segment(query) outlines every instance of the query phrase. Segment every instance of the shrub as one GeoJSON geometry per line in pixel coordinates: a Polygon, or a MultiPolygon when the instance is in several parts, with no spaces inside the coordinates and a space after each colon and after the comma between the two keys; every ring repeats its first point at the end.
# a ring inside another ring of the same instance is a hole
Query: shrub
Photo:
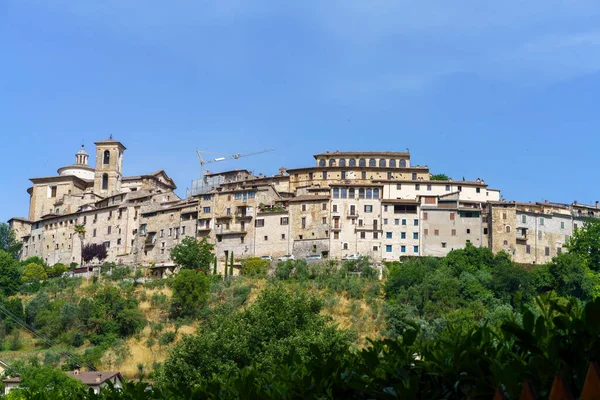
{"type": "Polygon", "coordinates": [[[266,274],[267,269],[270,265],[270,261],[262,259],[258,257],[252,257],[250,258],[246,258],[241,261],[241,274],[249,276],[262,276],[266,274]]]}
{"type": "Polygon", "coordinates": [[[172,343],[175,339],[176,335],[176,331],[169,331],[160,335],[158,341],[161,346],[165,346],[172,343]]]}

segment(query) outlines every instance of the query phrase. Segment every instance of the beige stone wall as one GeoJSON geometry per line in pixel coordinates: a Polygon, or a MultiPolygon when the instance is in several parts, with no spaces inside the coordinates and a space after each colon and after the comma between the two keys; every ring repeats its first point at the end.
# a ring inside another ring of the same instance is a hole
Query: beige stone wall
{"type": "MultiPolygon", "coordinates": [[[[329,243],[330,237],[330,228],[329,199],[308,199],[304,201],[296,201],[290,202],[289,208],[290,212],[291,236],[294,241],[302,242],[304,240],[313,240],[322,239],[317,249],[320,252],[329,252],[328,245],[321,244],[321,242],[329,243]]],[[[311,251],[308,254],[304,246],[294,244],[294,248],[298,248],[301,254],[293,254],[297,257],[302,258],[312,254],[313,245],[308,246],[311,251]]]]}
{"type": "Polygon", "coordinates": [[[423,206],[421,217],[423,228],[422,244],[423,250],[423,255],[429,256],[442,257],[452,250],[464,248],[466,243],[470,243],[477,247],[488,247],[488,242],[487,235],[484,235],[484,225],[482,221],[482,210],[462,211],[457,208],[447,208],[427,207],[423,206]]]}

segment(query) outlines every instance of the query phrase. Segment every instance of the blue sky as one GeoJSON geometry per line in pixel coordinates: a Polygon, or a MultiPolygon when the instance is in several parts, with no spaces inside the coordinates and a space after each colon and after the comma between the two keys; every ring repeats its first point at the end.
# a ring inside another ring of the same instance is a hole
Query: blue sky
{"type": "Polygon", "coordinates": [[[598,168],[600,84],[600,3],[596,0],[483,2],[479,0],[440,1],[366,0],[305,0],[296,2],[239,0],[180,0],[175,2],[119,0],[91,1],[4,0],[0,2],[0,117],[2,133],[0,220],[27,215],[29,177],[54,175],[57,168],[72,163],[82,140],[91,152],[94,141],[113,137],[125,143],[124,174],[133,175],[164,169],[176,181],[181,196],[200,172],[195,148],[222,153],[242,153],[274,147],[277,151],[212,165],[212,170],[243,168],[273,175],[282,166],[290,168],[313,165],[312,154],[328,150],[411,150],[413,164],[428,165],[434,173],[443,172],[457,179],[481,178],[502,192],[506,199],[592,202],[600,199],[598,168]]]}

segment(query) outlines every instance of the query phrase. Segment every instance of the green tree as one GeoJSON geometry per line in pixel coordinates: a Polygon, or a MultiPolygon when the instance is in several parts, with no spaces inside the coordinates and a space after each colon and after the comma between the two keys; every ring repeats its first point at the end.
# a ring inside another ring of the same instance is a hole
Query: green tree
{"type": "Polygon", "coordinates": [[[437,181],[447,181],[451,178],[445,174],[441,173],[443,174],[437,174],[431,175],[430,180],[437,181]]]}
{"type": "Polygon", "coordinates": [[[209,293],[210,280],[205,274],[197,272],[193,270],[181,270],[173,280],[173,289],[172,312],[174,316],[193,316],[198,314],[208,299],[209,293]]]}
{"type": "Polygon", "coordinates": [[[252,257],[250,258],[246,258],[241,261],[241,269],[240,271],[242,275],[257,275],[261,276],[265,274],[268,267],[269,267],[270,263],[268,260],[261,259],[260,257],[252,257]]]}
{"type": "Polygon", "coordinates": [[[229,275],[233,276],[234,260],[234,254],[232,250],[231,254],[229,275]]]}
{"type": "MultiPolygon", "coordinates": [[[[87,387],[78,380],[68,376],[63,372],[48,366],[43,367],[28,367],[22,372],[21,376],[22,382],[19,386],[24,389],[26,393],[45,393],[52,394],[52,399],[61,399],[82,398],[87,392],[87,387]]],[[[22,398],[19,390],[9,395],[9,398],[22,398]]],[[[34,398],[26,396],[25,398],[34,398]]]]}
{"type": "Polygon", "coordinates": [[[14,230],[6,223],[0,223],[0,249],[10,254],[13,258],[18,260],[20,256],[22,246],[22,242],[18,241],[15,234],[14,230]]]}
{"type": "Polygon", "coordinates": [[[0,250],[0,293],[9,296],[17,292],[21,284],[21,275],[18,261],[9,253],[3,250],[0,250]]]}
{"type": "Polygon", "coordinates": [[[591,299],[594,289],[598,283],[598,276],[589,269],[585,258],[573,253],[563,253],[553,258],[551,262],[547,265],[548,271],[553,279],[552,283],[554,291],[560,296],[565,297],[573,296],[581,300],[587,300],[591,299]]]}
{"type": "Polygon", "coordinates": [[[600,271],[600,219],[596,218],[589,218],[584,223],[582,228],[576,229],[571,237],[566,244],[566,248],[571,252],[585,258],[588,262],[588,266],[595,271],[600,271]]]}
{"type": "Polygon", "coordinates": [[[30,263],[25,268],[22,276],[22,280],[24,283],[37,282],[48,279],[48,276],[43,266],[38,264],[30,263]]]}
{"type": "Polygon", "coordinates": [[[214,257],[212,253],[214,246],[211,244],[204,238],[200,241],[188,236],[170,251],[171,257],[175,262],[176,264],[185,269],[197,269],[202,271],[207,274],[209,273],[214,257]]]}

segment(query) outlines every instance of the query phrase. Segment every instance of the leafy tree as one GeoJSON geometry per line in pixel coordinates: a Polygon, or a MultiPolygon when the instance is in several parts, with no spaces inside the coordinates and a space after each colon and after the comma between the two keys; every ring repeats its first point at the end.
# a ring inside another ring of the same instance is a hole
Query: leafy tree
{"type": "Polygon", "coordinates": [[[563,253],[553,258],[547,267],[549,273],[553,279],[553,288],[559,296],[566,297],[572,296],[582,300],[586,300],[591,299],[595,287],[598,283],[598,276],[590,271],[586,263],[586,259],[574,253],[563,253]]]}
{"type": "Polygon", "coordinates": [[[586,259],[590,268],[596,271],[600,271],[600,219],[596,218],[589,218],[584,223],[582,228],[576,229],[571,237],[566,244],[566,248],[572,253],[577,254],[586,259]]]}
{"type": "Polygon", "coordinates": [[[48,276],[43,266],[38,264],[30,263],[25,268],[22,277],[22,281],[25,283],[33,282],[37,282],[48,279],[48,276]]]}
{"type": "Polygon", "coordinates": [[[175,316],[193,316],[198,314],[208,299],[209,295],[210,280],[205,274],[197,272],[193,270],[181,270],[173,280],[173,289],[172,312],[175,316]]]}
{"type": "Polygon", "coordinates": [[[10,254],[13,258],[18,260],[20,256],[22,246],[22,242],[18,241],[15,234],[14,230],[6,223],[0,223],[0,249],[10,254]]]}
{"type": "Polygon", "coordinates": [[[96,258],[100,263],[108,256],[106,248],[103,244],[97,244],[89,243],[83,247],[82,252],[82,257],[83,261],[87,263],[96,258]]]}
{"type": "MultiPolygon", "coordinates": [[[[87,391],[87,387],[78,380],[68,376],[63,372],[48,366],[43,367],[27,367],[21,374],[22,383],[19,386],[25,390],[26,398],[30,398],[26,393],[52,393],[52,399],[66,399],[77,398],[85,395],[87,391]]],[[[21,398],[20,389],[9,395],[9,398],[21,398]]]]}
{"type": "Polygon", "coordinates": [[[0,250],[0,294],[7,296],[12,295],[17,292],[21,284],[21,275],[18,261],[9,253],[3,250],[0,250]]]}
{"type": "Polygon", "coordinates": [[[44,266],[45,267],[47,266],[46,262],[40,257],[36,256],[32,256],[21,262],[22,265],[25,266],[32,263],[44,266]]]}
{"type": "Polygon", "coordinates": [[[443,174],[437,174],[431,175],[430,180],[437,181],[447,181],[451,178],[445,174],[441,173],[443,174]]]}
{"type": "Polygon", "coordinates": [[[202,271],[205,273],[209,273],[214,257],[212,253],[214,245],[210,244],[204,237],[199,243],[195,238],[188,236],[172,249],[170,253],[172,258],[176,264],[185,269],[197,269],[202,271]]]}
{"type": "Polygon", "coordinates": [[[68,267],[62,263],[58,263],[54,265],[54,266],[46,268],[46,272],[49,278],[50,277],[61,277],[64,272],[68,271],[68,267]]]}

